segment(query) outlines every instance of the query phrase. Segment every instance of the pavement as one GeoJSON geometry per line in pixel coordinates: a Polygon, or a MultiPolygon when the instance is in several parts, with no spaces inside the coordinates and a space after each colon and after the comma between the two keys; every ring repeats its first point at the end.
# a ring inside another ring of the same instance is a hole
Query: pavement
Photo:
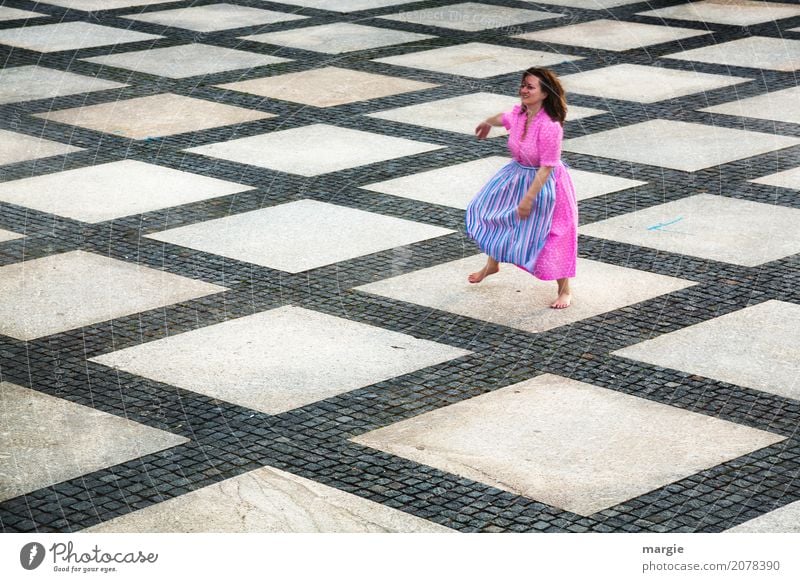
{"type": "Polygon", "coordinates": [[[178,0],[1,0],[0,5],[0,499],[0,532],[800,532],[800,196],[800,6],[794,2],[582,0],[460,2],[456,0],[178,0]],[[509,265],[477,286],[465,280],[485,259],[464,233],[463,211],[474,192],[509,158],[502,129],[479,142],[471,132],[480,120],[514,106],[521,70],[547,65],[561,77],[569,97],[563,154],[576,183],[580,214],[578,273],[569,310],[548,309],[556,288],[509,265]]]}

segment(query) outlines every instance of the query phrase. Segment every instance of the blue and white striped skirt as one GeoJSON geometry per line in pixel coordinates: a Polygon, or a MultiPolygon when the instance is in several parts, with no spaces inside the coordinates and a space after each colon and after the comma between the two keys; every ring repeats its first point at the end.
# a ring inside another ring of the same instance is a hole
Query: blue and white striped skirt
{"type": "Polygon", "coordinates": [[[466,232],[479,246],[483,252],[500,262],[511,263],[533,274],[537,258],[543,247],[550,231],[555,206],[556,186],[553,171],[535,200],[530,217],[521,221],[517,214],[517,207],[532,184],[538,168],[523,165],[513,160],[497,172],[494,176],[478,193],[469,204],[466,210],[466,232]]]}

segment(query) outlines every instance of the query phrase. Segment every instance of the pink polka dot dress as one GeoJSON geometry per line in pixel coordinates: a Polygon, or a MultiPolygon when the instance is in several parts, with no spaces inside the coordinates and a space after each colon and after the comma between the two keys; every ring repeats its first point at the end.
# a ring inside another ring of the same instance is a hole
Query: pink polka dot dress
{"type": "Polygon", "coordinates": [[[500,262],[512,263],[543,280],[551,280],[574,277],[576,272],[578,211],[574,188],[567,169],[560,158],[563,129],[560,123],[550,118],[543,107],[532,120],[525,131],[526,116],[519,105],[502,115],[503,124],[509,132],[508,144],[513,160],[497,172],[468,205],[466,213],[466,233],[476,241],[483,252],[500,262]],[[535,200],[531,214],[527,219],[521,221],[517,215],[517,207],[532,183],[539,166],[553,166],[553,171],[535,200]]]}

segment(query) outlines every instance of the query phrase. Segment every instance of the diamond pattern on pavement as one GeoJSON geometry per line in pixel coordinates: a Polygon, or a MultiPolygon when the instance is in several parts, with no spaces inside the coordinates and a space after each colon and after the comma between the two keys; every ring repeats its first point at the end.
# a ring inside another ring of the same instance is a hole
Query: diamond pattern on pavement
{"type": "Polygon", "coordinates": [[[6,0],[0,8],[0,377],[0,531],[11,533],[270,531],[650,532],[797,531],[800,402],[797,374],[800,141],[796,72],[800,68],[799,7],[791,1],[713,0],[425,0],[285,0],[281,2],[162,0],[6,0]],[[502,127],[480,142],[472,134],[478,122],[517,103],[520,73],[531,66],[550,67],[564,82],[569,100],[562,155],[575,185],[579,211],[578,266],[568,310],[549,309],[557,288],[508,265],[476,286],[465,280],[486,261],[464,231],[464,208],[509,156],[502,127]]]}

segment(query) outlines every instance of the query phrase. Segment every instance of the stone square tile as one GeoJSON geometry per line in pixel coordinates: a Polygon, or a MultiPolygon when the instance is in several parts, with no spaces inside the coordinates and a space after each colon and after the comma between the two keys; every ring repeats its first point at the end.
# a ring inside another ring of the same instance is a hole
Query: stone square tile
{"type": "Polygon", "coordinates": [[[0,333],[21,340],[29,340],[45,336],[224,291],[225,288],[135,264],[81,251],[72,251],[0,267],[0,333]]]}
{"type": "Polygon", "coordinates": [[[146,235],[150,238],[292,273],[296,273],[404,245],[444,235],[454,231],[364,211],[311,200],[302,200],[146,235]]]}
{"type": "Polygon", "coordinates": [[[701,111],[741,116],[745,117],[800,124],[800,86],[777,91],[701,109],[701,111]]]}
{"type": "MultiPolygon", "coordinates": [[[[473,135],[479,121],[503,111],[508,111],[520,101],[515,97],[491,93],[479,92],[472,94],[449,98],[372,113],[366,116],[444,130],[473,135]]],[[[507,135],[507,130],[503,127],[493,127],[489,134],[489,138],[507,135]]]]}
{"type": "Polygon", "coordinates": [[[775,394],[800,401],[800,305],[774,300],[770,300],[627,347],[612,353],[625,358],[641,361],[775,394]]]}
{"type": "Polygon", "coordinates": [[[515,38],[574,46],[615,51],[623,51],[709,34],[709,32],[677,27],[672,27],[604,19],[527,33],[513,36],[515,38]]]}
{"type": "Polygon", "coordinates": [[[325,10],[340,12],[349,12],[380,8],[404,4],[415,1],[416,0],[336,0],[334,3],[329,0],[282,0],[282,4],[325,10]]]}
{"type": "Polygon", "coordinates": [[[209,32],[304,19],[308,17],[298,15],[224,3],[157,11],[123,16],[127,19],[202,32],[209,32]]]}
{"type": "Polygon", "coordinates": [[[729,1],[710,0],[695,2],[641,12],[636,14],[662,18],[705,22],[741,26],[745,26],[763,23],[790,17],[800,15],[800,6],[786,3],[740,0],[729,1]]]}
{"type": "Polygon", "coordinates": [[[789,533],[800,534],[800,501],[799,500],[764,514],[727,530],[726,533],[789,533]]]}
{"type": "Polygon", "coordinates": [[[48,15],[31,11],[1,6],[0,7],[0,22],[24,19],[32,19],[36,18],[47,17],[48,15]]]}
{"type": "MultiPolygon", "coordinates": [[[[508,157],[492,156],[486,158],[380,182],[362,186],[364,189],[456,208],[465,209],[473,197],[496,172],[510,161],[508,157]]],[[[578,200],[585,199],[645,184],[647,182],[615,177],[596,173],[570,169],[578,200]]]]}
{"type": "Polygon", "coordinates": [[[222,88],[319,107],[329,107],[436,87],[438,85],[394,77],[333,67],[310,70],[219,85],[222,88]]]}
{"type": "Polygon", "coordinates": [[[467,283],[468,274],[482,268],[486,259],[484,255],[477,255],[361,286],[357,290],[424,306],[534,333],[551,329],[694,285],[689,281],[583,259],[578,260],[577,277],[571,281],[573,300],[569,309],[555,310],[548,307],[556,296],[556,283],[549,281],[541,281],[512,265],[502,265],[499,273],[478,284],[467,283]]]}
{"type": "Polygon", "coordinates": [[[598,173],[579,170],[570,167],[569,173],[574,185],[577,199],[578,201],[615,192],[641,185],[647,184],[647,182],[643,181],[617,177],[598,173]]]}
{"type": "Polygon", "coordinates": [[[81,531],[97,533],[273,533],[379,533],[388,532],[425,533],[454,532],[448,528],[375,502],[272,467],[265,467],[226,480],[88,528],[81,531]]]}
{"type": "Polygon", "coordinates": [[[561,14],[536,10],[531,10],[490,5],[471,2],[392,14],[380,17],[389,20],[466,31],[477,31],[504,27],[506,28],[525,23],[561,17],[561,14]]]}
{"type": "Polygon", "coordinates": [[[549,66],[561,63],[582,60],[582,57],[573,57],[556,53],[516,48],[474,42],[453,46],[433,49],[373,60],[381,63],[477,78],[485,78],[507,73],[523,71],[532,66],[549,66]]]}
{"type": "Polygon", "coordinates": [[[222,47],[200,44],[189,44],[177,46],[122,53],[81,59],[86,61],[123,69],[127,69],[160,76],[177,79],[276,64],[291,61],[288,59],[222,47]]]}
{"type": "Polygon", "coordinates": [[[7,202],[85,222],[94,223],[227,195],[252,189],[252,187],[133,160],[118,161],[0,183],[0,201],[7,202]]]}
{"type": "Polygon", "coordinates": [[[441,205],[464,209],[476,194],[497,171],[510,162],[508,157],[492,156],[487,158],[480,159],[464,163],[362,186],[368,190],[441,205]]]}
{"type": "Polygon", "coordinates": [[[138,7],[155,5],[175,1],[173,0],[48,0],[44,3],[82,11],[95,11],[116,9],[136,6],[138,7]]]}
{"type": "MultiPolygon", "coordinates": [[[[497,113],[509,110],[519,102],[516,98],[492,93],[475,93],[467,95],[450,98],[373,113],[366,116],[472,135],[479,121],[497,113]]],[[[606,111],[576,106],[569,106],[568,120],[575,120],[600,114],[606,111]]],[[[508,135],[504,127],[493,127],[490,131],[488,138],[508,135]]]]}
{"type": "Polygon", "coordinates": [[[185,438],[81,405],[7,382],[0,382],[0,482],[0,502],[49,486],[187,442],[185,438]]]}
{"type": "Polygon", "coordinates": [[[800,143],[799,138],[679,121],[655,119],[641,123],[565,140],[563,144],[563,151],[574,152],[691,172],[789,147],[800,143]]]}
{"type": "Polygon", "coordinates": [[[293,306],[287,306],[191,331],[93,358],[98,363],[270,414],[278,414],[353,390],[466,355],[467,351],[341,318],[293,306]]]}
{"type": "Polygon", "coordinates": [[[713,260],[752,267],[800,252],[800,234],[796,227],[800,218],[800,210],[792,208],[707,194],[699,194],[580,227],[579,232],[587,235],[713,260]]]}
{"type": "Polygon", "coordinates": [[[45,53],[143,41],[164,38],[161,36],[83,22],[61,22],[54,24],[47,24],[20,28],[0,30],[0,44],[4,44],[45,53]]]}
{"type": "Polygon", "coordinates": [[[23,235],[11,231],[0,229],[0,243],[18,239],[23,237],[23,235]]]}
{"type": "Polygon", "coordinates": [[[587,516],[722,463],[786,439],[782,436],[547,373],[359,436],[352,441],[576,513],[587,516]]]}
{"type": "Polygon", "coordinates": [[[94,105],[61,110],[52,110],[46,113],[34,114],[34,117],[112,134],[138,140],[167,136],[224,126],[240,124],[276,116],[274,114],[173,94],[163,94],[116,101],[94,105]]]}
{"type": "Polygon", "coordinates": [[[544,4],[592,10],[603,10],[640,2],[640,0],[545,0],[539,0],[537,4],[544,4]]]}
{"type": "Polygon", "coordinates": [[[800,69],[800,40],[755,36],[670,54],[663,57],[687,61],[694,61],[740,67],[748,67],[789,72],[800,69]]]}
{"type": "Polygon", "coordinates": [[[6,130],[0,129],[0,143],[4,144],[0,152],[0,166],[25,161],[66,154],[72,152],[81,151],[81,148],[63,144],[49,140],[35,137],[6,130]]]}
{"type": "Polygon", "coordinates": [[[48,98],[126,87],[127,85],[119,83],[72,73],[50,69],[34,65],[27,65],[18,67],[4,68],[0,69],[0,104],[4,104],[48,98]]]}
{"type": "MultiPolygon", "coordinates": [[[[361,187],[367,190],[463,209],[496,172],[510,161],[508,157],[492,156],[486,158],[380,182],[366,185],[361,187]]],[[[622,178],[570,168],[569,172],[575,187],[577,199],[582,200],[646,184],[647,182],[622,178]]]]}
{"type": "Polygon", "coordinates": [[[301,127],[191,148],[184,151],[309,177],[392,159],[440,149],[444,146],[387,136],[324,124],[313,124],[301,127]]]}
{"type": "Polygon", "coordinates": [[[239,38],[246,40],[329,54],[339,54],[349,52],[407,43],[434,38],[434,36],[379,28],[345,22],[336,23],[244,36],[239,38]]]}
{"type": "Polygon", "coordinates": [[[800,167],[799,167],[758,178],[750,181],[756,183],[769,185],[798,190],[800,190],[800,167]]]}
{"type": "Polygon", "coordinates": [[[575,74],[565,75],[561,79],[567,92],[644,103],[650,103],[752,81],[748,78],[702,73],[695,71],[686,71],[632,64],[620,64],[575,74]]]}

